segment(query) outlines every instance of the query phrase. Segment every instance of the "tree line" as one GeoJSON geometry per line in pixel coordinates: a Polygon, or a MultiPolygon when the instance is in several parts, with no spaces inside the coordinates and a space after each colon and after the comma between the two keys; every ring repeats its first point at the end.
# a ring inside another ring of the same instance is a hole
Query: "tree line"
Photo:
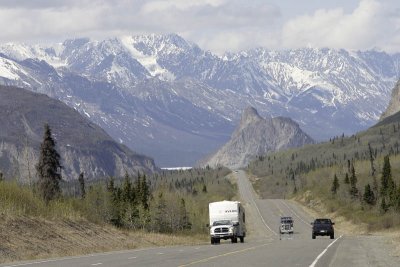
{"type": "Polygon", "coordinates": [[[143,173],[130,174],[126,173],[123,178],[110,177],[105,180],[86,181],[82,172],[76,181],[67,182],[62,180],[61,173],[61,159],[56,149],[56,143],[52,136],[51,130],[48,124],[45,124],[43,140],[41,144],[39,160],[36,166],[38,179],[31,190],[48,206],[52,208],[54,203],[64,203],[90,221],[97,223],[106,223],[122,228],[168,233],[181,232],[204,232],[208,216],[207,209],[209,201],[217,200],[230,199],[235,195],[235,187],[224,177],[230,172],[225,168],[212,169],[198,169],[171,171],[164,171],[148,176],[143,173]]]}
{"type": "MultiPolygon", "coordinates": [[[[397,185],[394,180],[392,174],[392,169],[389,154],[383,158],[384,160],[379,184],[377,180],[375,174],[376,171],[371,159],[372,178],[373,177],[372,183],[367,183],[364,188],[363,192],[358,189],[356,172],[353,163],[350,167],[350,177],[347,171],[343,181],[343,184],[347,187],[350,197],[372,207],[377,205],[379,203],[380,212],[385,213],[391,210],[398,212],[400,212],[400,185],[397,185]]],[[[339,180],[335,172],[332,183],[331,190],[333,196],[336,196],[340,186],[339,180]]]]}

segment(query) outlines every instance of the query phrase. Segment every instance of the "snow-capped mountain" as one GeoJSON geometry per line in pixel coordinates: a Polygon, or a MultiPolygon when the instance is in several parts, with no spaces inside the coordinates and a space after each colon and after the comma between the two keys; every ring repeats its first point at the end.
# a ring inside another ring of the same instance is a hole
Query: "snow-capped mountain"
{"type": "Polygon", "coordinates": [[[261,48],[218,56],[206,51],[174,34],[164,35],[127,36],[99,41],[84,39],[67,40],[61,44],[49,45],[0,44],[0,83],[14,85],[47,94],[63,101],[76,109],[102,127],[113,137],[136,151],[152,156],[160,166],[183,165],[192,165],[195,161],[212,152],[227,141],[239,119],[241,111],[248,106],[253,106],[264,116],[280,116],[291,117],[312,137],[317,140],[327,139],[335,135],[350,134],[368,127],[377,121],[389,102],[391,90],[400,76],[400,54],[391,55],[375,51],[358,52],[341,50],[308,48],[295,50],[271,51],[261,48]]]}

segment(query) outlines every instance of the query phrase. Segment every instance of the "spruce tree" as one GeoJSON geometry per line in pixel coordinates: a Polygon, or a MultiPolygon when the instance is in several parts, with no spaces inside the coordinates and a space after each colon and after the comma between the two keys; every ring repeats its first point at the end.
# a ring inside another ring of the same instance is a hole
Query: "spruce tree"
{"type": "Polygon", "coordinates": [[[191,229],[192,224],[190,223],[187,212],[186,207],[185,201],[182,197],[180,201],[179,218],[179,226],[180,230],[187,230],[191,229]]]}
{"type": "Polygon", "coordinates": [[[37,173],[39,178],[38,183],[38,188],[41,195],[47,205],[50,201],[56,198],[60,195],[61,191],[59,184],[62,178],[61,175],[61,171],[62,167],[60,163],[60,156],[56,149],[56,143],[52,136],[51,130],[47,122],[44,126],[44,133],[43,142],[41,143],[39,161],[36,167],[37,173]]]}
{"type": "Polygon", "coordinates": [[[374,163],[374,157],[372,148],[370,144],[371,143],[368,143],[369,153],[370,161],[371,171],[371,175],[374,176],[375,176],[376,168],[375,170],[374,163]]]}
{"type": "Polygon", "coordinates": [[[125,173],[124,181],[122,191],[122,198],[124,202],[129,202],[129,203],[133,202],[132,195],[133,197],[132,190],[132,185],[128,173],[125,173]]]}
{"type": "Polygon", "coordinates": [[[352,164],[351,168],[350,185],[350,194],[352,198],[357,198],[358,194],[357,181],[357,177],[356,177],[354,165],[352,164]]]}
{"type": "Polygon", "coordinates": [[[150,196],[149,187],[147,183],[146,175],[144,174],[141,181],[141,202],[144,209],[147,210],[149,209],[149,198],[150,196]]]}
{"type": "Polygon", "coordinates": [[[84,199],[86,194],[85,187],[84,175],[82,171],[79,176],[78,181],[80,185],[81,198],[84,199]]]}
{"type": "Polygon", "coordinates": [[[203,184],[202,192],[205,193],[207,193],[207,188],[206,184],[203,184]]]}
{"type": "Polygon", "coordinates": [[[381,179],[381,188],[380,192],[382,197],[388,196],[389,191],[389,187],[391,184],[392,177],[391,170],[390,160],[388,155],[384,157],[384,162],[381,179]]]}
{"type": "Polygon", "coordinates": [[[365,187],[363,198],[363,199],[367,204],[371,205],[375,205],[375,197],[374,193],[371,189],[370,183],[369,185],[368,183],[365,187]]]}
{"type": "Polygon", "coordinates": [[[338,190],[340,185],[339,182],[339,181],[336,174],[335,173],[331,189],[332,194],[335,195],[337,194],[337,190],[338,190]]]}

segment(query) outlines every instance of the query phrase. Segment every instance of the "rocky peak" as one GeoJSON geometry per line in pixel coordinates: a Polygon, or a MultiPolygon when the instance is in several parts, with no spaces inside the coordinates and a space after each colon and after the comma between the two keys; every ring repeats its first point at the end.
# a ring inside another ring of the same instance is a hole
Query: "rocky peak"
{"type": "Polygon", "coordinates": [[[400,111],[400,79],[395,86],[392,92],[391,99],[387,108],[381,116],[380,120],[382,120],[400,111]]]}
{"type": "Polygon", "coordinates": [[[201,161],[199,165],[207,166],[205,165],[214,166],[223,165],[227,167],[234,168],[245,167],[251,160],[260,155],[264,155],[270,152],[295,147],[300,147],[306,144],[310,144],[314,142],[308,135],[301,130],[298,124],[289,118],[281,117],[263,119],[258,113],[256,109],[252,107],[247,107],[242,114],[241,122],[232,135],[231,139],[213,155],[206,159],[201,161]]]}
{"type": "Polygon", "coordinates": [[[258,114],[257,110],[253,107],[250,106],[246,108],[242,113],[239,127],[242,128],[249,124],[259,121],[264,119],[258,114]]]}

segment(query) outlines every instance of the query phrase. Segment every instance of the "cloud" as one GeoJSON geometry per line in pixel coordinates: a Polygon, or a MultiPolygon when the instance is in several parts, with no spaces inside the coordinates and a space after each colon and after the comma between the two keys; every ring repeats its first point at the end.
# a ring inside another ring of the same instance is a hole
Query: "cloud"
{"type": "Polygon", "coordinates": [[[259,0],[114,0],[18,0],[0,0],[0,25],[8,25],[0,28],[0,42],[16,41],[23,42],[45,42],[62,41],[67,38],[86,37],[100,39],[124,35],[159,33],[176,33],[193,42],[198,44],[201,48],[222,54],[226,51],[232,52],[262,46],[272,49],[293,48],[308,46],[361,49],[376,47],[393,51],[400,50],[400,9],[388,9],[384,3],[390,1],[362,0],[353,12],[347,13],[342,9],[319,9],[311,15],[298,16],[284,23],[282,9],[271,1],[259,0]]]}
{"type": "Polygon", "coordinates": [[[362,50],[374,48],[387,48],[398,37],[399,25],[398,15],[392,13],[392,11],[383,4],[374,0],[362,0],[357,8],[351,14],[347,14],[341,9],[333,9],[329,10],[323,9],[318,10],[312,15],[299,16],[287,22],[284,26],[282,32],[282,46],[286,48],[296,48],[308,46],[315,47],[325,47],[336,48],[357,49],[362,50]]]}
{"type": "Polygon", "coordinates": [[[249,48],[255,40],[267,44],[270,30],[274,28],[281,15],[279,9],[276,5],[266,3],[262,0],[245,1],[237,0],[149,0],[73,0],[69,1],[53,0],[40,0],[36,1],[26,0],[17,1],[7,0],[0,0],[0,25],[10,25],[0,31],[0,41],[25,41],[52,40],[86,36],[94,38],[104,38],[122,34],[177,33],[199,44],[205,49],[221,52],[249,48]],[[229,42],[223,42],[224,37],[229,36],[229,42]],[[219,40],[224,44],[218,44],[219,40]]]}

